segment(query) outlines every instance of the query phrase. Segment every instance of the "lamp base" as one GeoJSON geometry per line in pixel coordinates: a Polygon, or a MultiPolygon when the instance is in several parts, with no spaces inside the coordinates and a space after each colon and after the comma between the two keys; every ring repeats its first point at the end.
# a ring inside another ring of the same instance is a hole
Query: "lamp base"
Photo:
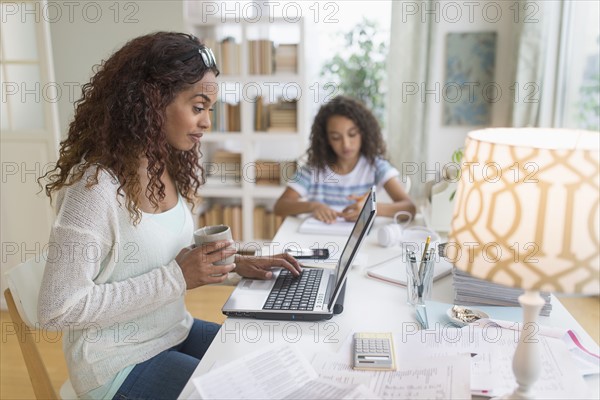
{"type": "Polygon", "coordinates": [[[523,310],[523,324],[519,340],[513,359],[513,370],[518,386],[513,393],[498,397],[498,399],[512,399],[527,400],[535,398],[531,390],[541,371],[540,361],[541,357],[541,347],[537,334],[539,329],[536,321],[544,302],[538,291],[527,291],[519,297],[519,302],[523,310]]]}

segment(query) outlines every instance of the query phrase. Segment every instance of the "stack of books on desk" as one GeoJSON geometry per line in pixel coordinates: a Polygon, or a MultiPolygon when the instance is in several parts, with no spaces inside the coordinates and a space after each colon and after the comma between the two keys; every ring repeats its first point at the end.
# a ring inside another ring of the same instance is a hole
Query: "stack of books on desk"
{"type": "MultiPolygon", "coordinates": [[[[481,279],[475,278],[463,271],[453,268],[453,282],[455,293],[454,300],[455,304],[464,305],[515,306],[519,307],[518,297],[523,293],[522,289],[513,288],[489,282],[481,279]]],[[[549,316],[552,309],[552,305],[550,301],[550,294],[546,292],[540,292],[541,297],[544,299],[545,303],[540,312],[541,316],[549,316]]]]}

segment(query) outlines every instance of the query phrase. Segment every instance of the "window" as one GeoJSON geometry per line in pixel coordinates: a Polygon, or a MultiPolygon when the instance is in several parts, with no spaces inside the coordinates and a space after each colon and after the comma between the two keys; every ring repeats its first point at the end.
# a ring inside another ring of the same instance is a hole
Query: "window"
{"type": "Polygon", "coordinates": [[[565,12],[563,18],[564,26],[563,33],[564,52],[561,58],[564,64],[560,81],[557,125],[566,128],[575,128],[595,130],[600,130],[600,26],[597,21],[600,14],[600,3],[593,1],[580,1],[565,1],[565,12]]]}

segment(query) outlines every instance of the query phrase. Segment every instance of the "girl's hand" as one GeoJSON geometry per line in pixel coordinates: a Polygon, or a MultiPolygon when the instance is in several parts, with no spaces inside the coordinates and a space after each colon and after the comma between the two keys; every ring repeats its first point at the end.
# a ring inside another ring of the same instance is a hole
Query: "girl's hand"
{"type": "Polygon", "coordinates": [[[322,203],[317,203],[313,212],[313,216],[318,220],[330,224],[335,222],[338,216],[342,215],[337,211],[322,203]]]}
{"type": "Polygon", "coordinates": [[[361,196],[351,195],[347,198],[356,202],[348,206],[342,211],[341,216],[347,221],[356,221],[364,205],[365,199],[366,201],[367,196],[361,196]]]}
{"type": "Polygon", "coordinates": [[[270,270],[274,267],[282,267],[290,271],[295,276],[299,276],[301,269],[300,263],[293,257],[286,253],[270,256],[257,257],[251,256],[236,256],[236,265],[235,272],[244,277],[250,278],[267,279],[271,279],[273,275],[270,270]]]}
{"type": "Polygon", "coordinates": [[[175,259],[180,267],[186,282],[186,288],[191,289],[208,284],[221,283],[227,278],[227,274],[235,268],[235,263],[224,265],[214,265],[215,262],[222,260],[238,252],[233,246],[233,241],[221,240],[193,248],[188,247],[181,250],[175,259]]]}

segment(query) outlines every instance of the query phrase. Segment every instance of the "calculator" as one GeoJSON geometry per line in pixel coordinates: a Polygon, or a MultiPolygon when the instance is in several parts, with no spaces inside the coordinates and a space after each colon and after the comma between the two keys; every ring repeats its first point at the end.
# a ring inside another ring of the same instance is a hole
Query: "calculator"
{"type": "Polygon", "coordinates": [[[393,343],[393,337],[392,333],[355,333],[353,339],[353,368],[359,370],[396,370],[395,359],[395,353],[393,343]]]}

